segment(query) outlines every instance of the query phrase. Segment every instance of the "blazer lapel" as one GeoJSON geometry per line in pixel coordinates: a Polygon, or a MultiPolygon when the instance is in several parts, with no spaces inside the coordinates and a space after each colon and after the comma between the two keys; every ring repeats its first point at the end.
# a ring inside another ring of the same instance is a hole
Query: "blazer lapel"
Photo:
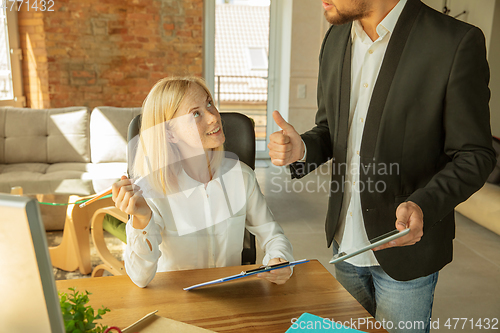
{"type": "Polygon", "coordinates": [[[387,97],[397,68],[408,37],[422,5],[421,0],[409,0],[401,14],[390,39],[382,65],[375,85],[369,107],[361,145],[361,156],[367,159],[371,159],[375,156],[375,152],[380,124],[387,97]]]}
{"type": "MultiPolygon", "coordinates": [[[[333,148],[333,160],[336,165],[345,165],[347,148],[347,138],[349,113],[351,58],[351,34],[352,22],[341,26],[336,26],[332,27],[331,35],[325,42],[325,47],[320,59],[322,59],[320,65],[321,70],[319,74],[322,85],[323,97],[325,107],[327,111],[326,115],[328,122],[333,148]]],[[[338,222],[343,199],[343,195],[330,195],[329,204],[325,227],[327,236],[328,245],[330,245],[338,222]]],[[[342,184],[342,180],[344,169],[339,172],[332,172],[331,179],[332,183],[342,184]]]]}
{"type": "Polygon", "coordinates": [[[345,163],[346,158],[347,144],[348,124],[350,105],[351,60],[351,33],[352,23],[337,27],[336,26],[335,35],[331,37],[338,43],[332,43],[324,57],[328,57],[330,61],[325,61],[322,71],[327,74],[327,84],[324,88],[329,94],[327,109],[333,110],[331,122],[330,121],[332,140],[334,148],[333,155],[336,163],[345,163]]]}
{"type": "Polygon", "coordinates": [[[349,34],[343,60],[340,89],[340,103],[338,121],[338,128],[337,137],[334,154],[337,163],[346,163],[348,128],[348,122],[350,110],[351,73],[352,43],[352,39],[350,33],[349,34]]]}

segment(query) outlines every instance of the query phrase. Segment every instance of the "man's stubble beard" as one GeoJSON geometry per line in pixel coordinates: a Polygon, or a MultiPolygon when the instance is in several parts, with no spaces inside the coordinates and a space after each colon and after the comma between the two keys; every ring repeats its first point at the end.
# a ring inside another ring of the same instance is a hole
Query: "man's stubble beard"
{"type": "Polygon", "coordinates": [[[354,9],[350,11],[340,12],[337,7],[333,4],[336,15],[332,15],[326,10],[324,14],[326,19],[330,24],[335,25],[341,25],[355,21],[363,18],[367,16],[370,12],[370,6],[368,5],[369,1],[363,0],[357,0],[356,4],[354,9]]]}

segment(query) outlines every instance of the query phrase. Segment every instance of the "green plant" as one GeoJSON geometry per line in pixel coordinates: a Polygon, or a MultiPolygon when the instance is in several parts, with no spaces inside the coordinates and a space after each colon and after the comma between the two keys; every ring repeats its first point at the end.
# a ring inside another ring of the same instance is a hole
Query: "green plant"
{"type": "Polygon", "coordinates": [[[81,293],[72,288],[68,288],[73,292],[69,294],[59,291],[60,303],[65,326],[66,333],[101,333],[108,327],[94,323],[94,320],[101,319],[100,317],[111,310],[102,306],[102,308],[97,310],[97,316],[94,310],[91,306],[85,306],[89,301],[90,292],[81,293]]]}

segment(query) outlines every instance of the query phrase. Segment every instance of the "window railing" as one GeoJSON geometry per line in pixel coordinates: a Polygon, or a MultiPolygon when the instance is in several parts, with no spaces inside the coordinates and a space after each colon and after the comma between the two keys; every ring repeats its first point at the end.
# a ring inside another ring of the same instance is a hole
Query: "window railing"
{"type": "Polygon", "coordinates": [[[0,100],[12,99],[13,97],[12,84],[11,71],[9,70],[0,70],[0,100]]]}
{"type": "MultiPolygon", "coordinates": [[[[0,106],[4,106],[25,107],[25,98],[23,94],[21,63],[21,51],[18,31],[17,16],[17,8],[12,10],[0,9],[0,106]]],[[[17,1],[14,5],[17,6],[17,1]]],[[[0,0],[0,4],[3,2],[0,0]]]]}
{"type": "Polygon", "coordinates": [[[268,77],[264,76],[215,75],[215,92],[214,97],[217,102],[217,107],[220,108],[221,104],[228,103],[234,104],[239,102],[243,103],[247,102],[260,103],[267,103],[267,84],[268,77]]]}
{"type": "Polygon", "coordinates": [[[265,140],[266,136],[267,112],[267,95],[268,77],[262,76],[243,76],[215,75],[215,87],[214,96],[218,110],[221,112],[240,112],[252,118],[255,124],[256,140],[258,141],[265,140]]]}

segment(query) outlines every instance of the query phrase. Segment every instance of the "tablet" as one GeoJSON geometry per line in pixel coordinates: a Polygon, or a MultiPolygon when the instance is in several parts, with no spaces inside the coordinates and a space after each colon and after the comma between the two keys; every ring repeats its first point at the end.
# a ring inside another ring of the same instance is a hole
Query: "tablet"
{"type": "Polygon", "coordinates": [[[297,260],[298,261],[289,262],[287,261],[268,266],[262,266],[258,268],[244,271],[239,274],[234,275],[215,280],[210,281],[194,285],[189,287],[183,288],[186,291],[210,285],[231,281],[237,279],[254,275],[261,273],[268,272],[272,270],[284,268],[293,266],[309,262],[307,259],[297,260]]]}
{"type": "Polygon", "coordinates": [[[348,253],[344,252],[339,253],[333,256],[329,263],[331,264],[335,264],[342,261],[362,253],[384,244],[393,240],[397,239],[406,235],[410,232],[409,227],[401,232],[396,229],[392,231],[380,236],[370,240],[370,244],[361,248],[348,253]]]}

